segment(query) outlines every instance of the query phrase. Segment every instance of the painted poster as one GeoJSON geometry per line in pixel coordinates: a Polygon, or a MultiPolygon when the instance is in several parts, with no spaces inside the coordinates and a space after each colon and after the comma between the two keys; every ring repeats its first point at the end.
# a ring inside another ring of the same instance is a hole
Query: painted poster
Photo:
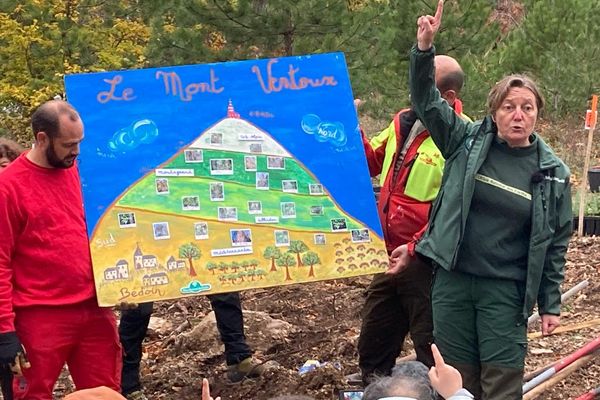
{"type": "Polygon", "coordinates": [[[80,112],[86,131],[79,162],[98,298],[101,305],[146,301],[338,278],[382,272],[388,264],[343,54],[333,53],[321,55],[73,75],[65,77],[68,101],[80,112]]]}

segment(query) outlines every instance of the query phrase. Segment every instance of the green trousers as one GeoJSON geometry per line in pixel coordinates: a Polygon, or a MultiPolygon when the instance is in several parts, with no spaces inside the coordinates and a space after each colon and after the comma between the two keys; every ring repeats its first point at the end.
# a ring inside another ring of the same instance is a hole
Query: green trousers
{"type": "Polygon", "coordinates": [[[524,283],[519,281],[485,278],[454,271],[450,272],[438,267],[434,277],[432,292],[432,303],[434,330],[434,339],[447,363],[458,369],[463,377],[463,385],[478,399],[521,399],[524,362],[527,346],[527,324],[522,315],[524,296],[524,283]]]}

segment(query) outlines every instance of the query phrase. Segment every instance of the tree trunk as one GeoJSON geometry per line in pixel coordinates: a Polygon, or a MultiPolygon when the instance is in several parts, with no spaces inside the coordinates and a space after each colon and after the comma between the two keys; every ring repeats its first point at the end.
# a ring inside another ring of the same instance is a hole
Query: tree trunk
{"type": "Polygon", "coordinates": [[[292,280],[291,276],[289,272],[289,269],[287,265],[285,265],[286,272],[286,276],[285,280],[287,281],[292,280]]]}
{"type": "Polygon", "coordinates": [[[188,259],[190,266],[190,276],[194,277],[198,275],[197,274],[193,266],[192,257],[188,258],[188,259]]]}

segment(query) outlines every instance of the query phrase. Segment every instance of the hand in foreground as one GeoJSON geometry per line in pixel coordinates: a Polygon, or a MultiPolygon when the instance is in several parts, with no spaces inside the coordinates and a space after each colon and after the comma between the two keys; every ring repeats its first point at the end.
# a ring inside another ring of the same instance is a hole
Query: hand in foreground
{"type": "Polygon", "coordinates": [[[208,380],[205,378],[203,378],[202,385],[202,389],[201,400],[221,400],[221,397],[217,397],[216,399],[212,399],[214,398],[210,396],[210,389],[208,380]]]}
{"type": "Polygon", "coordinates": [[[24,351],[18,353],[15,358],[14,363],[11,363],[10,368],[13,373],[17,376],[21,376],[23,374],[23,370],[31,367],[31,365],[24,351]]]}
{"type": "Polygon", "coordinates": [[[408,250],[408,246],[409,245],[405,244],[400,246],[393,250],[390,256],[388,269],[385,273],[388,275],[396,275],[404,271],[408,266],[412,258],[409,254],[408,250]]]}
{"type": "Polygon", "coordinates": [[[429,371],[429,376],[432,386],[442,397],[447,398],[451,397],[461,389],[462,389],[462,378],[458,370],[449,365],[445,364],[444,360],[436,345],[432,343],[431,347],[435,364],[429,371]]]}
{"type": "Polygon", "coordinates": [[[0,364],[8,366],[13,373],[18,376],[22,375],[22,370],[30,367],[31,365],[27,359],[25,350],[21,344],[16,332],[12,331],[10,332],[0,333],[0,364]]]}
{"type": "Polygon", "coordinates": [[[94,388],[79,390],[70,394],[65,397],[65,400],[127,400],[122,395],[115,391],[109,388],[104,386],[94,388]]]}
{"type": "Polygon", "coordinates": [[[418,27],[417,34],[417,45],[419,50],[426,51],[432,47],[434,38],[440,28],[442,19],[444,0],[439,0],[435,16],[427,15],[419,17],[417,23],[418,27]]]}
{"type": "Polygon", "coordinates": [[[560,317],[555,315],[546,314],[542,314],[544,315],[541,315],[542,329],[542,335],[545,336],[550,335],[560,324],[560,317]]]}

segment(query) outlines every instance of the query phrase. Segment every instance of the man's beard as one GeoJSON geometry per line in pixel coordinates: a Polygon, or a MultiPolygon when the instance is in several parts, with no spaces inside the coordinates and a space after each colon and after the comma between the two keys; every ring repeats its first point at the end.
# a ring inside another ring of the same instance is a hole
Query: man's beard
{"type": "Polygon", "coordinates": [[[54,143],[51,139],[45,154],[48,163],[51,167],[64,169],[69,168],[74,164],[75,158],[71,157],[72,156],[62,159],[60,159],[57,155],[54,149],[54,143]]]}

